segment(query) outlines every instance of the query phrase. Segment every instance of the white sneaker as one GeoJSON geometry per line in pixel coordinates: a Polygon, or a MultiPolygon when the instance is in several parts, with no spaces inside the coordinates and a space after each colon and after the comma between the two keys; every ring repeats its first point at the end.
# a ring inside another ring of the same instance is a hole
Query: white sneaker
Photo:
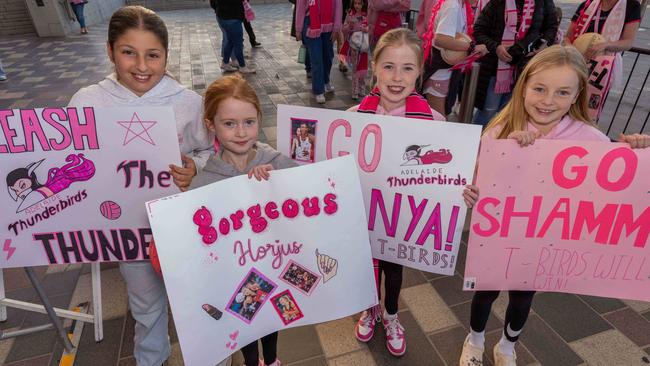
{"type": "Polygon", "coordinates": [[[256,70],[252,67],[249,66],[239,67],[239,72],[243,74],[251,74],[256,73],[256,70]]]}
{"type": "Polygon", "coordinates": [[[495,366],[516,366],[516,351],[515,353],[513,349],[513,354],[511,355],[502,353],[499,347],[498,343],[494,346],[493,353],[495,362],[495,366]]]}
{"type": "Polygon", "coordinates": [[[315,96],[317,103],[322,104],[324,104],[326,101],[324,94],[320,94],[315,96]]]}
{"type": "Polygon", "coordinates": [[[238,67],[231,64],[232,63],[224,64],[222,62],[221,69],[225,72],[233,72],[238,70],[238,67]]]}
{"type": "Polygon", "coordinates": [[[324,89],[326,94],[327,93],[332,93],[336,90],[335,89],[331,84],[325,84],[324,89]]]}
{"type": "Polygon", "coordinates": [[[469,336],[468,334],[463,345],[462,352],[460,357],[459,366],[483,366],[483,358],[484,348],[472,345],[469,341],[469,336]]]}
{"type": "Polygon", "coordinates": [[[383,318],[382,322],[384,326],[386,334],[386,345],[389,352],[394,356],[401,356],[405,353],[406,349],[406,344],[404,334],[404,327],[400,323],[396,313],[392,319],[383,318]]]}

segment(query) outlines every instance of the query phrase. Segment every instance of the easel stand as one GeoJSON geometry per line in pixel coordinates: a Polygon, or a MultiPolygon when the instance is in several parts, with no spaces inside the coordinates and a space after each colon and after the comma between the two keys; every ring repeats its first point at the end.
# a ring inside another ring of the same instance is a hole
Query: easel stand
{"type": "Polygon", "coordinates": [[[0,271],[0,321],[7,321],[7,307],[16,308],[46,314],[52,323],[9,332],[0,332],[0,340],[31,334],[55,328],[65,349],[60,365],[72,365],[84,323],[94,323],[95,338],[96,342],[102,341],[103,337],[102,308],[101,301],[101,275],[99,263],[91,263],[91,277],[93,297],[93,314],[87,314],[88,306],[81,306],[73,310],[54,308],[47,297],[39,280],[30,266],[24,268],[30,281],[43,305],[5,298],[4,277],[1,269],[0,271]],[[63,326],[60,318],[76,321],[73,333],[68,334],[63,326]]]}

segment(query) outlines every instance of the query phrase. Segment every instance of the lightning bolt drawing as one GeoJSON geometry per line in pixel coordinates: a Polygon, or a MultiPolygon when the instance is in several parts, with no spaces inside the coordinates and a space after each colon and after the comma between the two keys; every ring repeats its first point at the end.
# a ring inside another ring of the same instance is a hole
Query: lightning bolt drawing
{"type": "Polygon", "coordinates": [[[9,260],[12,257],[16,250],[16,247],[12,247],[11,244],[12,239],[6,239],[3,246],[3,251],[7,252],[7,258],[5,259],[9,260]]]}

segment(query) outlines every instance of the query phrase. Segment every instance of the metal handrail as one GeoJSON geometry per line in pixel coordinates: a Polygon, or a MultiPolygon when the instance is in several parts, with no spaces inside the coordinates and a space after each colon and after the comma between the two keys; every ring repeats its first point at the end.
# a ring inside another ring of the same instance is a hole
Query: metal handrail
{"type": "Polygon", "coordinates": [[[609,117],[609,121],[605,121],[608,117],[604,117],[602,112],[597,124],[602,125],[607,125],[606,135],[610,135],[611,131],[626,133],[624,134],[645,132],[648,120],[650,116],[650,108],[643,104],[639,104],[644,89],[650,75],[650,66],[645,72],[643,76],[643,71],[639,71],[636,66],[645,67],[647,63],[642,62],[638,62],[641,56],[650,56],[650,49],[638,47],[633,47],[624,53],[628,54],[634,54],[634,59],[625,81],[624,86],[620,93],[610,92],[607,96],[602,111],[606,111],[606,107],[612,103],[617,103],[614,111],[609,117]],[[631,128],[630,124],[633,120],[637,120],[639,113],[643,116],[645,110],[645,118],[641,117],[645,121],[639,129],[631,128]],[[626,119],[621,106],[631,104],[631,108],[626,119]],[[639,87],[638,93],[634,94],[634,88],[630,88],[631,84],[638,86],[639,80],[643,80],[639,87]],[[620,128],[624,120],[624,127],[620,128]]]}

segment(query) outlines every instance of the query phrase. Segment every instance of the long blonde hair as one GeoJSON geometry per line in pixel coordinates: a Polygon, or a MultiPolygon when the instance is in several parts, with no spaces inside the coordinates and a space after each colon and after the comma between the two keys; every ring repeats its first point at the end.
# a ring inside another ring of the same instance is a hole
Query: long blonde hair
{"type": "Polygon", "coordinates": [[[538,54],[527,64],[515,85],[511,99],[507,104],[490,122],[485,130],[484,134],[494,127],[502,127],[497,139],[505,139],[511,132],[526,130],[529,117],[524,105],[524,97],[526,84],[531,76],[541,71],[556,67],[571,66],[579,78],[579,91],[575,103],[571,105],[568,114],[572,119],[593,125],[588,112],[588,97],[587,93],[588,71],[587,66],[581,53],[574,46],[565,46],[555,45],[545,49],[538,54]]]}

